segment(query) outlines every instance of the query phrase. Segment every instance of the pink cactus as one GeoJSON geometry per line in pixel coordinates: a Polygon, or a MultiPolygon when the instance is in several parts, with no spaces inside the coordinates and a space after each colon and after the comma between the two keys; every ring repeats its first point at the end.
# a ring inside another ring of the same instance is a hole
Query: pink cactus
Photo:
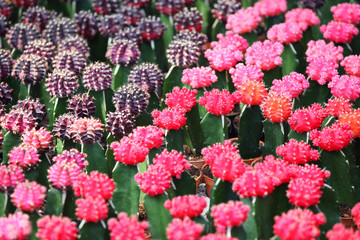
{"type": "Polygon", "coordinates": [[[289,124],[292,130],[297,132],[299,133],[308,132],[314,129],[316,129],[320,127],[324,120],[328,115],[326,109],[322,108],[321,104],[315,103],[309,107],[301,109],[297,109],[291,116],[288,121],[289,124]]]}
{"type": "Polygon", "coordinates": [[[233,31],[228,31],[225,33],[225,37],[223,34],[217,34],[218,42],[212,42],[211,45],[212,48],[218,48],[216,47],[225,48],[230,48],[234,50],[235,51],[239,51],[243,53],[245,53],[249,45],[246,39],[239,35],[234,33],[233,31]]]}
{"type": "Polygon", "coordinates": [[[202,225],[194,222],[189,219],[191,218],[186,217],[182,220],[177,218],[173,219],[171,223],[167,226],[166,230],[166,234],[169,240],[192,240],[199,239],[202,231],[204,230],[202,225]]]}
{"type": "Polygon", "coordinates": [[[277,147],[276,152],[277,155],[282,156],[284,160],[290,163],[295,164],[303,164],[307,163],[311,161],[315,161],[319,160],[320,155],[318,151],[316,150],[311,149],[310,145],[302,141],[299,142],[294,139],[290,139],[285,145],[280,145],[282,146],[277,147]]]}
{"type": "Polygon", "coordinates": [[[73,185],[74,193],[76,197],[80,196],[84,198],[96,197],[100,197],[106,200],[112,198],[113,192],[115,189],[115,185],[114,180],[108,177],[107,174],[101,173],[97,171],[92,171],[89,176],[84,173],[80,175],[78,181],[74,182],[73,185]]]}
{"type": "Polygon", "coordinates": [[[287,10],[287,1],[285,0],[279,0],[281,1],[273,0],[261,0],[257,2],[256,2],[254,6],[255,10],[259,12],[260,16],[265,17],[271,17],[279,15],[287,10]]]}
{"type": "Polygon", "coordinates": [[[197,90],[190,90],[186,88],[179,89],[181,88],[177,87],[174,87],[171,93],[167,93],[166,95],[165,104],[171,108],[182,108],[187,112],[188,112],[197,104],[195,96],[198,92],[197,90]]]}
{"type": "Polygon", "coordinates": [[[40,160],[38,155],[36,149],[32,147],[28,147],[21,145],[22,146],[14,147],[9,154],[9,163],[12,164],[22,167],[22,168],[27,169],[37,165],[38,164],[40,160]]]}
{"type": "Polygon", "coordinates": [[[221,179],[225,181],[233,182],[244,173],[245,167],[240,157],[239,153],[237,149],[229,140],[225,140],[223,144],[219,143],[213,145],[209,147],[202,149],[202,154],[206,163],[208,163],[211,167],[212,172],[214,176],[221,179]]]}
{"type": "Polygon", "coordinates": [[[224,233],[212,233],[208,234],[200,238],[200,240],[238,240],[238,238],[230,237],[226,236],[226,234],[224,233]]]}
{"type": "Polygon", "coordinates": [[[150,149],[155,148],[157,148],[161,146],[164,139],[165,131],[155,126],[148,126],[144,127],[137,127],[137,128],[133,130],[133,132],[130,137],[131,140],[139,143],[139,145],[145,146],[145,147],[150,149]]]}
{"type": "Polygon", "coordinates": [[[128,217],[126,213],[119,213],[116,220],[116,218],[112,218],[108,220],[108,229],[109,229],[111,233],[110,234],[111,240],[116,240],[125,239],[132,240],[145,239],[145,232],[143,232],[149,228],[148,223],[144,221],[142,222],[137,222],[137,216],[131,215],[133,216],[128,217]]]}
{"type": "Polygon", "coordinates": [[[41,240],[46,240],[50,239],[55,240],[76,240],[77,238],[78,230],[75,223],[73,222],[67,217],[50,216],[46,215],[46,216],[42,218],[37,221],[38,231],[36,235],[36,237],[40,239],[41,240]]]}
{"type": "Polygon", "coordinates": [[[76,149],[72,149],[68,150],[65,150],[60,154],[56,156],[53,158],[53,162],[67,162],[65,163],[75,162],[80,168],[82,171],[88,164],[88,162],[86,160],[87,154],[83,153],[82,153],[76,149]]]}
{"type": "Polygon", "coordinates": [[[265,175],[260,171],[253,170],[251,169],[247,169],[241,176],[234,181],[232,189],[235,192],[242,198],[254,197],[255,196],[264,197],[268,195],[269,194],[271,194],[274,189],[274,186],[272,180],[269,176],[265,175]]]}
{"type": "Polygon", "coordinates": [[[9,214],[8,217],[1,217],[0,220],[0,239],[7,240],[24,240],[28,239],[29,235],[31,234],[32,230],[30,219],[28,215],[21,212],[21,211],[13,214],[9,214]]]}
{"type": "Polygon", "coordinates": [[[332,61],[337,63],[337,62],[342,60],[343,58],[343,48],[340,46],[336,47],[333,42],[328,43],[328,44],[323,40],[318,40],[316,41],[312,40],[307,43],[308,48],[305,53],[308,58],[307,57],[307,62],[311,62],[312,60],[316,60],[317,57],[324,57],[324,59],[328,60],[332,60],[332,61]]]}
{"type": "Polygon", "coordinates": [[[331,98],[326,105],[326,110],[329,115],[334,115],[332,116],[338,117],[343,113],[350,111],[352,107],[350,102],[348,99],[340,98],[331,98]]]}
{"type": "Polygon", "coordinates": [[[13,204],[18,208],[23,211],[32,212],[40,208],[43,204],[44,200],[46,196],[46,187],[40,185],[34,181],[29,182],[31,181],[26,180],[26,181],[19,183],[14,190],[14,191],[11,195],[11,199],[13,204]]]}
{"type": "Polygon", "coordinates": [[[353,75],[359,77],[360,77],[360,56],[358,55],[350,55],[346,57],[341,61],[340,65],[344,67],[345,70],[348,75],[353,75]]]}
{"type": "Polygon", "coordinates": [[[176,108],[167,108],[161,111],[157,110],[154,110],[151,115],[154,118],[153,123],[155,125],[168,130],[178,130],[186,124],[186,119],[184,115],[185,114],[185,110],[181,108],[180,109],[176,108]]]}
{"type": "Polygon", "coordinates": [[[220,46],[205,51],[205,58],[207,58],[210,63],[210,66],[215,70],[221,72],[225,70],[228,70],[235,66],[237,63],[243,59],[243,54],[242,52],[238,50],[234,50],[233,48],[220,45],[220,46]]]}
{"type": "Polygon", "coordinates": [[[258,67],[262,70],[264,71],[268,71],[282,64],[282,59],[280,55],[282,54],[284,48],[282,44],[277,42],[272,42],[268,40],[266,40],[263,42],[257,41],[251,46],[247,49],[245,56],[246,65],[254,65],[258,67]]]}
{"type": "Polygon", "coordinates": [[[360,77],[344,75],[340,76],[338,75],[334,77],[333,77],[331,81],[328,85],[328,86],[331,90],[331,92],[335,97],[349,99],[350,101],[354,101],[359,97],[360,93],[360,77]]]}
{"type": "Polygon", "coordinates": [[[331,81],[332,78],[338,74],[337,67],[338,69],[338,64],[336,61],[322,57],[308,57],[306,61],[310,61],[310,63],[306,69],[306,72],[312,80],[317,82],[321,85],[323,85],[331,81]]]}
{"type": "Polygon", "coordinates": [[[218,79],[216,75],[214,70],[209,67],[207,67],[201,66],[203,67],[188,68],[183,70],[183,75],[182,80],[181,78],[182,83],[186,83],[190,85],[193,88],[200,88],[209,86],[213,83],[218,81],[218,79]]]}
{"type": "Polygon", "coordinates": [[[277,94],[276,92],[270,91],[268,95],[265,99],[261,106],[262,109],[265,117],[273,122],[283,122],[287,120],[290,116],[291,114],[291,110],[292,106],[290,98],[282,94],[277,94]]]}
{"type": "Polygon", "coordinates": [[[320,189],[319,185],[309,179],[305,178],[296,178],[291,180],[289,184],[289,188],[286,195],[289,199],[289,202],[293,204],[294,206],[299,207],[307,208],[311,206],[317,205],[319,203],[322,193],[321,189],[320,189]]]}
{"type": "Polygon", "coordinates": [[[320,31],[322,32],[325,39],[331,41],[338,43],[350,43],[353,38],[353,37],[359,33],[359,30],[353,25],[349,23],[338,22],[336,21],[332,21],[327,24],[328,25],[323,25],[320,27],[320,31]]]}
{"type": "Polygon", "coordinates": [[[30,111],[27,111],[23,109],[19,108],[20,109],[14,109],[1,118],[1,127],[7,131],[10,131],[16,134],[21,133],[22,133],[27,130],[29,130],[36,126],[37,124],[36,120],[30,111]]]}
{"type": "Polygon", "coordinates": [[[206,199],[204,196],[190,195],[186,195],[184,196],[180,196],[176,197],[171,200],[166,200],[164,204],[164,208],[169,209],[171,215],[175,218],[180,218],[182,219],[186,217],[193,218],[199,216],[207,205],[206,199]]]}
{"type": "Polygon", "coordinates": [[[149,148],[146,147],[135,140],[132,139],[128,137],[124,137],[118,142],[112,142],[110,146],[110,149],[114,151],[115,160],[116,160],[125,164],[131,165],[135,165],[139,163],[144,162],[149,152],[149,148]]]}
{"type": "Polygon", "coordinates": [[[343,22],[346,23],[350,23],[356,25],[360,22],[360,5],[353,3],[354,4],[348,3],[342,3],[335,6],[332,6],[330,10],[333,14],[333,17],[335,21],[343,22]]]}
{"type": "Polygon", "coordinates": [[[156,156],[153,160],[154,165],[159,165],[163,166],[164,169],[169,172],[172,177],[180,178],[185,169],[189,169],[191,166],[185,159],[185,158],[182,153],[177,152],[176,150],[171,150],[173,151],[169,152],[165,149],[162,153],[156,155],[156,156]]]}
{"type": "Polygon", "coordinates": [[[273,156],[271,155],[267,155],[269,156],[266,156],[264,161],[255,165],[254,169],[259,172],[267,176],[271,179],[272,183],[274,186],[278,186],[284,183],[288,183],[293,174],[292,169],[287,162],[286,162],[279,158],[277,159],[273,156]]]}
{"type": "Polygon", "coordinates": [[[264,99],[267,95],[267,91],[263,82],[261,82],[253,80],[248,80],[237,86],[238,91],[234,92],[233,95],[235,97],[235,101],[237,102],[241,102],[245,104],[252,105],[260,105],[263,101],[264,99]]]}
{"type": "Polygon", "coordinates": [[[351,213],[354,218],[354,221],[359,228],[360,224],[360,203],[358,203],[352,208],[351,213]]]}
{"type": "Polygon", "coordinates": [[[59,189],[64,190],[68,189],[68,188],[72,187],[73,183],[77,181],[78,181],[79,176],[81,173],[81,169],[75,162],[71,162],[59,161],[54,164],[48,169],[48,178],[51,185],[59,189]]]}
{"type": "Polygon", "coordinates": [[[356,110],[352,110],[345,112],[343,112],[339,117],[338,123],[343,124],[348,124],[351,128],[352,133],[353,131],[353,136],[352,136],[354,139],[360,137],[360,109],[354,109],[356,110]]]}
{"type": "Polygon", "coordinates": [[[274,25],[268,30],[267,35],[268,39],[274,42],[278,42],[282,44],[288,44],[297,42],[301,40],[302,38],[302,32],[299,25],[295,23],[281,23],[279,24],[274,25]]]}
{"type": "Polygon", "coordinates": [[[285,213],[280,216],[275,216],[275,223],[273,227],[275,234],[283,240],[290,240],[294,239],[301,240],[305,240],[314,239],[320,236],[319,225],[325,224],[326,220],[325,215],[322,213],[315,214],[306,208],[305,210],[299,209],[293,209],[285,213]]]}
{"type": "Polygon", "coordinates": [[[235,66],[235,68],[230,68],[229,73],[231,74],[233,82],[236,88],[239,88],[245,82],[249,80],[258,81],[258,82],[262,82],[264,74],[261,70],[261,69],[253,65],[245,65],[242,63],[240,63],[235,66]]]}
{"type": "Polygon", "coordinates": [[[12,190],[16,187],[18,183],[22,182],[26,179],[25,178],[24,174],[21,168],[15,165],[11,165],[5,166],[7,165],[1,165],[0,168],[0,192],[12,192],[12,190]]]}
{"type": "Polygon", "coordinates": [[[162,194],[170,187],[171,177],[170,173],[161,165],[150,165],[147,170],[147,171],[143,173],[139,173],[134,176],[135,181],[140,185],[140,189],[145,193],[151,196],[162,194]]]}
{"type": "Polygon", "coordinates": [[[343,224],[340,223],[336,223],[331,230],[327,232],[326,236],[328,240],[355,240],[360,239],[360,232],[358,231],[353,230],[355,229],[345,227],[343,224]]]}
{"type": "Polygon", "coordinates": [[[24,145],[33,147],[39,151],[44,151],[48,149],[50,144],[51,144],[52,138],[51,134],[44,128],[39,128],[41,129],[37,130],[34,128],[32,130],[24,132],[24,134],[22,136],[22,140],[24,144],[24,145]]]}
{"type": "Polygon", "coordinates": [[[235,103],[235,99],[233,95],[226,90],[224,88],[221,92],[219,89],[214,89],[210,92],[206,92],[204,93],[204,97],[200,97],[199,100],[199,104],[205,107],[206,110],[211,113],[215,115],[224,115],[228,114],[233,110],[235,103]]]}
{"type": "Polygon", "coordinates": [[[240,201],[229,201],[229,202],[216,205],[211,208],[211,216],[212,216],[214,220],[214,224],[216,228],[217,232],[225,232],[227,227],[232,227],[239,226],[245,222],[247,218],[248,214],[248,213],[251,209],[249,206],[244,204],[240,201]]]}
{"type": "Polygon", "coordinates": [[[72,140],[76,142],[84,144],[89,143],[94,143],[100,140],[103,135],[103,125],[99,119],[91,118],[79,118],[74,121],[74,122],[70,127],[70,132],[72,140]]]}
{"type": "Polygon", "coordinates": [[[319,18],[313,10],[309,9],[296,8],[289,11],[285,14],[285,22],[287,23],[294,24],[298,24],[301,30],[301,31],[305,31],[308,27],[310,27],[321,24],[320,23],[320,19],[319,18]]]}
{"type": "Polygon", "coordinates": [[[294,171],[294,176],[292,177],[297,178],[308,179],[316,183],[321,189],[324,185],[324,181],[325,183],[326,178],[330,177],[330,173],[329,171],[320,169],[318,166],[314,165],[305,164],[304,166],[296,165],[294,171]]]}
{"type": "Polygon", "coordinates": [[[77,199],[75,203],[76,203],[77,206],[76,211],[76,215],[78,218],[87,222],[97,222],[101,220],[105,220],[107,218],[108,212],[108,207],[106,201],[100,196],[94,197],[96,196],[91,196],[84,199],[83,198],[77,199]]]}
{"type": "Polygon", "coordinates": [[[273,80],[271,89],[270,90],[279,93],[277,94],[282,94],[289,97],[290,98],[297,98],[305,89],[309,88],[309,82],[306,80],[304,75],[299,73],[293,72],[291,72],[290,75],[287,75],[282,78],[282,80],[273,80]]]}
{"type": "Polygon", "coordinates": [[[250,32],[256,28],[261,20],[261,18],[258,13],[254,8],[250,7],[249,7],[245,9],[240,9],[234,14],[229,15],[227,21],[225,28],[234,32],[238,34],[242,34],[250,32]]]}

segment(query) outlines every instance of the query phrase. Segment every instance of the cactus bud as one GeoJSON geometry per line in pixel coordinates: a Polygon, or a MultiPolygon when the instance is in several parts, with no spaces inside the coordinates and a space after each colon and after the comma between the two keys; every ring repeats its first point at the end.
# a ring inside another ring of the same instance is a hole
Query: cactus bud
{"type": "Polygon", "coordinates": [[[137,127],[132,133],[130,138],[135,141],[144,146],[150,149],[159,147],[162,145],[164,138],[165,132],[164,130],[154,126],[149,125],[151,126],[143,127],[137,127]]]}
{"type": "Polygon", "coordinates": [[[101,120],[90,118],[79,118],[74,121],[70,127],[70,131],[71,139],[75,142],[77,142],[83,144],[90,143],[94,143],[98,141],[102,138],[103,134],[103,124],[99,121],[101,120]]]}
{"type": "Polygon", "coordinates": [[[58,46],[58,52],[67,51],[76,51],[78,52],[86,58],[88,58],[90,55],[90,49],[85,39],[76,35],[77,36],[70,36],[66,38],[63,40],[61,40],[58,46]]]}
{"type": "Polygon", "coordinates": [[[147,18],[143,18],[139,21],[138,26],[139,27],[142,39],[147,41],[159,39],[164,33],[167,27],[161,22],[160,18],[153,16],[148,16],[147,18]]]}
{"type": "Polygon", "coordinates": [[[185,110],[184,109],[170,108],[165,108],[165,109],[161,111],[155,110],[151,113],[152,117],[154,118],[153,123],[155,125],[165,129],[170,130],[175,129],[173,130],[178,130],[186,124],[185,110]]]}
{"type": "Polygon", "coordinates": [[[52,61],[56,54],[56,49],[55,45],[51,42],[44,39],[35,39],[37,40],[30,41],[25,47],[24,51],[24,55],[26,54],[28,55],[33,54],[37,55],[41,57],[47,62],[48,66],[50,65],[52,61]]]}
{"type": "Polygon", "coordinates": [[[241,102],[250,105],[261,105],[264,99],[267,95],[267,91],[263,82],[262,81],[248,80],[239,85],[236,86],[238,90],[232,94],[237,102],[241,102]]]}
{"type": "Polygon", "coordinates": [[[59,52],[55,57],[53,62],[53,66],[55,69],[62,70],[64,69],[69,70],[73,72],[78,75],[79,74],[81,74],[86,65],[86,59],[81,53],[80,55],[78,51],[71,50],[69,51],[59,52]]]}
{"type": "Polygon", "coordinates": [[[25,84],[35,85],[36,84],[45,78],[46,73],[47,69],[47,63],[43,58],[39,56],[34,54],[29,54],[31,55],[23,55],[18,59],[16,61],[13,67],[12,74],[10,75],[14,76],[19,79],[25,84]]]}
{"type": "Polygon", "coordinates": [[[331,60],[336,63],[344,58],[343,57],[343,48],[340,46],[336,47],[333,42],[328,43],[328,44],[323,40],[316,40],[318,41],[310,40],[307,45],[308,47],[305,53],[307,57],[307,62],[311,63],[311,60],[315,60],[319,57],[323,57],[324,59],[331,60]]]}
{"type": "Polygon", "coordinates": [[[4,79],[10,76],[13,64],[13,61],[11,57],[10,58],[10,53],[9,51],[4,49],[0,49],[0,79],[4,79]]]}
{"type": "Polygon", "coordinates": [[[186,30],[200,32],[202,29],[203,18],[201,14],[196,8],[192,8],[189,10],[185,7],[183,10],[179,12],[174,15],[174,24],[177,31],[186,30]]]}
{"type": "Polygon", "coordinates": [[[331,92],[335,97],[349,99],[347,100],[354,101],[359,97],[360,93],[360,77],[344,75],[340,76],[338,75],[334,77],[333,77],[331,81],[328,85],[328,86],[331,90],[331,92]]]}
{"type": "Polygon", "coordinates": [[[360,77],[360,56],[358,55],[350,55],[346,57],[341,61],[340,65],[344,67],[345,70],[348,75],[354,75],[358,77],[360,77]]]}
{"type": "Polygon", "coordinates": [[[10,151],[9,156],[9,163],[12,164],[16,165],[25,169],[28,169],[38,164],[40,160],[37,151],[34,147],[30,146],[29,146],[24,145],[15,147],[10,151]]]}
{"type": "Polygon", "coordinates": [[[279,24],[274,25],[268,30],[267,35],[268,39],[274,42],[278,42],[283,44],[287,44],[294,43],[300,41],[303,35],[299,25],[298,24],[288,23],[281,23],[279,24]]]}
{"type": "Polygon", "coordinates": [[[67,108],[70,114],[73,114],[78,117],[91,117],[94,113],[95,115],[95,106],[94,99],[86,94],[77,94],[68,100],[68,104],[67,108]]]}
{"type": "Polygon", "coordinates": [[[241,8],[241,3],[237,2],[237,0],[219,0],[217,3],[216,2],[212,11],[214,17],[222,21],[222,22],[226,22],[228,18],[229,15],[234,14],[240,10],[241,8]]]}
{"type": "Polygon", "coordinates": [[[167,50],[167,55],[169,63],[175,66],[177,66],[181,68],[186,68],[197,63],[201,52],[200,48],[198,47],[196,43],[186,40],[177,40],[171,42],[168,49],[167,50]]]}
{"type": "Polygon", "coordinates": [[[303,178],[295,178],[290,181],[286,196],[289,198],[289,202],[293,204],[294,206],[299,207],[307,208],[311,206],[316,205],[318,204],[322,194],[322,192],[319,186],[314,182],[309,179],[303,178]]]}
{"type": "Polygon", "coordinates": [[[288,11],[285,15],[285,22],[287,23],[294,24],[298,24],[301,30],[301,31],[305,31],[308,27],[310,27],[321,24],[320,23],[320,19],[319,18],[313,10],[307,9],[298,8],[288,11]]]}
{"type": "Polygon", "coordinates": [[[330,99],[326,105],[326,110],[329,115],[332,115],[338,117],[344,112],[352,111],[351,110],[352,106],[349,100],[342,98],[332,98],[334,99],[330,99]]]}
{"type": "Polygon", "coordinates": [[[172,92],[166,94],[165,104],[171,108],[181,108],[185,109],[186,112],[188,112],[197,104],[195,96],[198,92],[197,90],[190,90],[186,88],[181,89],[177,86],[172,89],[172,92]]]}

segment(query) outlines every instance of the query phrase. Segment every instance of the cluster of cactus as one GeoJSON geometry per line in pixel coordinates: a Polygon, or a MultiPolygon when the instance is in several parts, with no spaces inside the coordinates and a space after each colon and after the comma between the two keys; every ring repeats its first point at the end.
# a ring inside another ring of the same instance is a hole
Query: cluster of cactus
{"type": "Polygon", "coordinates": [[[360,239],[360,231],[340,224],[340,205],[350,208],[355,224],[360,229],[360,100],[360,36],[358,28],[360,23],[360,5],[339,0],[219,0],[215,1],[187,0],[13,0],[0,2],[0,239],[114,239],[228,240],[280,239],[284,240],[313,239],[360,239]],[[196,176],[191,175],[192,170],[199,171],[188,157],[186,150],[203,159],[213,178],[213,185],[207,195],[202,196],[196,176]],[[230,141],[226,118],[240,108],[236,141],[230,141]]]}

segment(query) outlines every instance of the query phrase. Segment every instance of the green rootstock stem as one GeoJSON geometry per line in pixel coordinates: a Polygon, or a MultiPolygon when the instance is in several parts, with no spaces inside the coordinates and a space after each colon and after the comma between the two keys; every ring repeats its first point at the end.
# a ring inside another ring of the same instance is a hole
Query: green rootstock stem
{"type": "Polygon", "coordinates": [[[49,182],[47,177],[48,175],[48,170],[50,166],[50,163],[48,157],[43,154],[44,155],[40,156],[40,161],[36,167],[36,168],[25,172],[25,178],[31,181],[35,181],[40,184],[46,187],[47,188],[49,188],[49,182]]]}
{"type": "Polygon", "coordinates": [[[111,89],[106,89],[102,91],[91,91],[90,90],[89,95],[94,98],[94,102],[96,107],[95,117],[99,118],[104,123],[106,123],[106,115],[109,111],[113,111],[115,108],[113,104],[112,103],[112,98],[115,92],[111,89]]]}
{"type": "Polygon", "coordinates": [[[164,208],[164,204],[167,199],[167,198],[164,193],[161,195],[157,195],[153,197],[146,195],[144,198],[144,205],[147,213],[150,232],[151,232],[152,239],[167,239],[166,234],[166,228],[168,225],[172,220],[172,218],[168,210],[164,208]]]}
{"type": "Polygon", "coordinates": [[[270,88],[272,85],[272,81],[276,79],[282,79],[282,68],[279,66],[278,66],[273,69],[269,71],[265,72],[264,71],[264,76],[263,78],[265,85],[266,88],[270,88]]]}
{"type": "Polygon", "coordinates": [[[168,130],[166,134],[166,143],[167,143],[166,147],[168,151],[175,150],[179,152],[183,152],[184,138],[183,128],[178,129],[180,130],[168,130]]]}
{"type": "Polygon", "coordinates": [[[211,28],[211,39],[212,41],[216,41],[218,40],[217,38],[217,34],[222,33],[220,34],[225,34],[226,30],[225,27],[225,23],[218,19],[216,19],[213,24],[211,28]]]}
{"type": "Polygon", "coordinates": [[[53,126],[57,117],[67,112],[66,108],[67,106],[67,98],[57,98],[55,97],[50,100],[51,106],[49,109],[49,130],[53,130],[53,126]]]}
{"type": "Polygon", "coordinates": [[[320,165],[330,171],[331,175],[327,180],[327,183],[334,189],[336,193],[336,197],[339,203],[343,203],[349,205],[347,206],[353,207],[355,203],[355,197],[354,190],[352,186],[349,167],[348,161],[345,155],[340,151],[334,151],[330,152],[328,151],[322,150],[320,154],[320,165]]]}
{"type": "Polygon", "coordinates": [[[204,147],[210,146],[216,143],[221,142],[221,144],[224,140],[225,135],[223,129],[223,124],[222,117],[220,116],[214,115],[210,113],[207,113],[202,119],[200,123],[201,124],[201,128],[203,132],[204,136],[204,147]]]}
{"type": "Polygon", "coordinates": [[[247,106],[243,111],[240,117],[238,137],[239,135],[239,149],[241,157],[245,159],[254,158],[261,156],[262,151],[259,143],[263,129],[263,119],[262,112],[259,106],[247,106]]]}
{"type": "Polygon", "coordinates": [[[355,192],[356,202],[359,202],[360,200],[360,171],[359,167],[356,162],[354,149],[356,145],[352,144],[351,145],[347,147],[342,149],[343,154],[344,153],[349,165],[349,172],[351,180],[351,183],[353,187],[355,192]]]}
{"type": "Polygon", "coordinates": [[[154,46],[154,41],[153,43],[146,41],[148,42],[143,42],[140,47],[141,57],[141,61],[144,62],[150,62],[155,63],[156,61],[155,51],[154,50],[151,45],[152,43],[154,46]]]}
{"type": "Polygon", "coordinates": [[[107,160],[105,157],[105,152],[101,145],[100,146],[99,142],[95,142],[95,143],[86,144],[82,144],[82,152],[87,154],[87,158],[86,158],[89,164],[86,168],[87,172],[96,171],[100,171],[98,172],[109,174],[109,168],[107,160]]]}
{"type": "Polygon", "coordinates": [[[198,104],[191,109],[191,111],[186,113],[187,123],[187,130],[196,154],[200,154],[203,147],[204,137],[200,122],[201,121],[198,104]]]}
{"type": "Polygon", "coordinates": [[[251,199],[247,198],[242,198],[240,201],[247,205],[251,207],[251,209],[249,213],[248,211],[248,216],[244,224],[243,225],[244,230],[245,228],[246,234],[246,239],[249,240],[258,239],[258,233],[257,226],[255,218],[255,209],[254,204],[253,204],[251,199]]]}
{"type": "Polygon", "coordinates": [[[192,178],[185,170],[181,175],[180,179],[178,179],[175,177],[172,178],[174,184],[176,188],[175,190],[175,194],[178,196],[194,194],[196,194],[196,186],[194,178],[192,178]]]}
{"type": "Polygon", "coordinates": [[[299,61],[297,58],[297,54],[294,45],[298,45],[298,43],[294,43],[293,46],[291,43],[284,46],[284,48],[282,55],[281,53],[282,61],[282,72],[283,76],[288,75],[292,72],[296,72],[298,65],[299,61]]]}
{"type": "Polygon", "coordinates": [[[168,47],[173,38],[174,34],[173,16],[169,16],[162,14],[160,14],[160,18],[162,23],[166,25],[167,28],[164,33],[162,37],[162,38],[164,45],[165,49],[168,49],[168,47]]]}
{"type": "Polygon", "coordinates": [[[49,215],[61,216],[63,211],[63,206],[65,202],[66,196],[66,191],[62,191],[58,189],[54,188],[51,187],[47,192],[46,203],[44,214],[49,215]]]}
{"type": "Polygon", "coordinates": [[[179,86],[180,87],[182,86],[182,82],[181,81],[183,69],[180,68],[175,66],[171,66],[166,76],[165,75],[165,79],[163,87],[163,91],[162,96],[163,96],[163,100],[161,104],[161,109],[167,108],[166,107],[164,100],[165,102],[166,93],[168,93],[172,91],[175,86],[179,86]]]}
{"type": "Polygon", "coordinates": [[[265,143],[263,149],[263,156],[272,155],[276,156],[276,148],[284,143],[285,137],[284,132],[284,128],[283,123],[274,123],[267,119],[264,122],[265,143]]]}
{"type": "Polygon", "coordinates": [[[4,131],[6,130],[2,129],[2,135],[4,139],[3,141],[2,152],[2,158],[3,156],[2,164],[7,164],[9,159],[9,157],[8,155],[12,149],[20,144],[20,136],[9,131],[4,131]]]}
{"type": "Polygon", "coordinates": [[[326,100],[331,96],[330,91],[330,90],[325,83],[325,85],[321,85],[319,84],[315,81],[309,80],[310,86],[309,88],[305,90],[305,91],[299,98],[301,103],[301,107],[307,107],[313,104],[314,103],[319,103],[321,104],[328,101],[326,100]]]}
{"type": "Polygon", "coordinates": [[[78,238],[81,240],[92,240],[107,239],[106,236],[107,234],[108,236],[108,231],[105,230],[107,229],[103,225],[101,222],[94,223],[92,222],[87,222],[82,225],[80,225],[81,227],[79,230],[80,237],[78,238]]]}
{"type": "Polygon", "coordinates": [[[309,141],[307,134],[308,136],[307,132],[305,132],[301,133],[301,134],[295,131],[291,130],[290,131],[288,135],[288,139],[294,139],[298,141],[303,141],[307,143],[308,143],[308,139],[309,141]]]}
{"type": "Polygon", "coordinates": [[[121,86],[127,83],[127,79],[129,74],[132,68],[119,65],[116,65],[113,70],[113,80],[111,88],[115,91],[121,86]]]}
{"type": "Polygon", "coordinates": [[[136,165],[134,166],[127,165],[117,162],[113,172],[113,179],[115,183],[116,187],[113,194],[112,201],[116,211],[119,212],[125,212],[129,215],[136,215],[138,211],[138,207],[139,201],[140,191],[138,186],[134,179],[134,177],[138,172],[136,165]]]}
{"type": "Polygon", "coordinates": [[[39,238],[36,238],[36,234],[38,231],[37,222],[40,218],[39,214],[37,212],[33,212],[28,214],[30,219],[32,230],[30,236],[29,235],[28,240],[35,240],[39,238]]]}

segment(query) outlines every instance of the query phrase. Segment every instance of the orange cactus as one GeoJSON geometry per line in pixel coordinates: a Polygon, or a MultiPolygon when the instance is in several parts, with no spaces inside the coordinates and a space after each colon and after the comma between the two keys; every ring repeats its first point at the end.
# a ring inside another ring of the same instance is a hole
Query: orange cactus
{"type": "Polygon", "coordinates": [[[244,103],[250,105],[260,105],[263,101],[264,99],[267,95],[267,91],[263,82],[261,80],[261,82],[253,80],[247,80],[249,81],[245,81],[239,86],[238,87],[238,91],[234,93],[234,97],[236,98],[236,101],[244,103]]]}
{"type": "Polygon", "coordinates": [[[354,139],[360,137],[360,109],[356,109],[356,110],[349,111],[347,112],[343,112],[339,117],[339,118],[338,122],[341,123],[350,125],[353,133],[353,137],[354,139]]]}
{"type": "Polygon", "coordinates": [[[269,94],[261,106],[265,117],[273,122],[278,122],[278,123],[286,121],[290,116],[291,114],[291,109],[292,105],[291,103],[291,99],[283,95],[275,93],[276,92],[270,92],[269,94]]]}

